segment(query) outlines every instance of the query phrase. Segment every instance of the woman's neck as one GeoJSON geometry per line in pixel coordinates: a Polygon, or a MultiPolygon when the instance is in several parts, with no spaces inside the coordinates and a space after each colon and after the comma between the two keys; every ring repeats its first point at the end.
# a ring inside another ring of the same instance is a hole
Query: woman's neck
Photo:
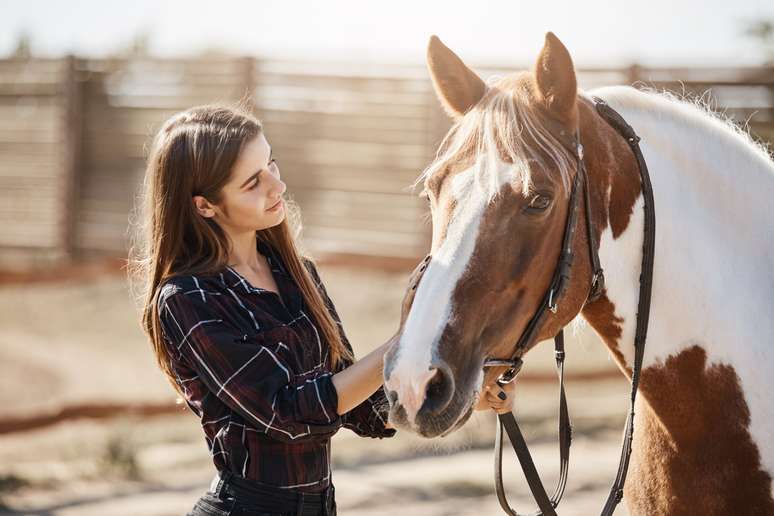
{"type": "Polygon", "coordinates": [[[236,236],[230,235],[231,247],[229,254],[228,264],[232,267],[257,271],[261,270],[265,261],[258,251],[257,246],[256,235],[254,231],[250,231],[236,236]]]}

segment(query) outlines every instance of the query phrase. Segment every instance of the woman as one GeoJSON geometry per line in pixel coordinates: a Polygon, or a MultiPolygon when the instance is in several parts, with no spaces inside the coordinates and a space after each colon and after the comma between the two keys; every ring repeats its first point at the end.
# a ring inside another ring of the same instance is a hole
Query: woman
{"type": "MultiPolygon", "coordinates": [[[[145,281],[143,325],[153,345],[158,364],[192,411],[199,417],[217,473],[208,491],[196,502],[191,515],[258,514],[335,514],[334,488],[331,481],[330,438],[342,426],[368,437],[390,437],[396,432],[386,420],[387,406],[382,384],[383,354],[392,342],[386,342],[356,363],[335,309],[313,263],[299,254],[288,215],[292,207],[282,198],[286,188],[259,121],[239,109],[217,106],[198,106],[170,117],[155,137],[146,169],[141,242],[135,268],[145,281]]],[[[487,394],[477,407],[510,410],[509,402],[487,394]]]]}

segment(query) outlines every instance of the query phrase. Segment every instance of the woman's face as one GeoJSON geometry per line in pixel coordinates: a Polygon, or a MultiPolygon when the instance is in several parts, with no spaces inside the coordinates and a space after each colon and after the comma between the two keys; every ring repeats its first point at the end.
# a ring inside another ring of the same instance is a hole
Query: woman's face
{"type": "Polygon", "coordinates": [[[286,185],[280,178],[279,168],[272,156],[272,150],[263,133],[245,143],[232,169],[230,178],[223,188],[221,194],[221,203],[216,207],[214,218],[217,223],[226,229],[236,233],[266,229],[277,225],[282,222],[285,216],[285,208],[282,196],[286,189],[286,185]]]}

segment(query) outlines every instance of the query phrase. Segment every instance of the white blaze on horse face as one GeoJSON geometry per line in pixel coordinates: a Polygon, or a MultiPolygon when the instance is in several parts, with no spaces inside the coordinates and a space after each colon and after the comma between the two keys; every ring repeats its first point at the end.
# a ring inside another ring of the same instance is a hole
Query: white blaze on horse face
{"type": "MultiPolygon", "coordinates": [[[[424,402],[427,384],[434,374],[433,364],[437,357],[438,343],[446,327],[456,314],[452,299],[456,286],[467,269],[475,248],[481,220],[488,204],[487,194],[478,184],[475,176],[478,165],[452,176],[451,192],[456,205],[450,217],[444,240],[436,250],[422,277],[400,339],[395,359],[385,386],[398,394],[398,401],[404,407],[409,423],[413,422],[418,411],[424,402]]],[[[496,173],[501,186],[513,176],[511,164],[498,160],[496,173]]]]}

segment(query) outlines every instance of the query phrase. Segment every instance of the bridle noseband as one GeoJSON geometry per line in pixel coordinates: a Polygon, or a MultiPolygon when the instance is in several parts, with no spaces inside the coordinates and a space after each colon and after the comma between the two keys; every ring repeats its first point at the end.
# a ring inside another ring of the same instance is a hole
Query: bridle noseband
{"type": "MultiPolygon", "coordinates": [[[[538,307],[515,345],[511,358],[488,357],[483,364],[483,368],[506,367],[496,381],[501,384],[513,382],[523,365],[522,357],[534,340],[547,313],[555,314],[569,282],[574,255],[573,245],[579,210],[580,196],[583,195],[592,277],[585,305],[598,299],[605,290],[604,274],[600,264],[596,239],[592,222],[591,202],[587,172],[578,128],[569,139],[564,129],[559,129],[560,141],[576,157],[577,171],[573,180],[561,250],[553,278],[538,307]]],[[[644,202],[645,221],[642,265],[635,337],[635,352],[629,410],[617,475],[601,514],[605,516],[611,515],[622,498],[633,438],[634,405],[639,381],[649,316],[655,245],[655,220],[653,194],[647,167],[639,146],[639,137],[620,115],[599,97],[592,97],[596,112],[626,140],[638,163],[644,202]]],[[[513,413],[499,414],[495,445],[495,483],[498,499],[504,512],[512,516],[520,516],[509,505],[504,493],[502,477],[502,430],[506,431],[524,472],[527,482],[540,509],[535,515],[557,516],[555,511],[566,487],[571,439],[571,429],[564,388],[564,334],[562,328],[555,337],[555,355],[560,387],[559,423],[560,473],[556,488],[550,499],[546,493],[513,413]]],[[[415,289],[430,258],[429,254],[423,262],[419,277],[411,288],[415,289]]]]}

